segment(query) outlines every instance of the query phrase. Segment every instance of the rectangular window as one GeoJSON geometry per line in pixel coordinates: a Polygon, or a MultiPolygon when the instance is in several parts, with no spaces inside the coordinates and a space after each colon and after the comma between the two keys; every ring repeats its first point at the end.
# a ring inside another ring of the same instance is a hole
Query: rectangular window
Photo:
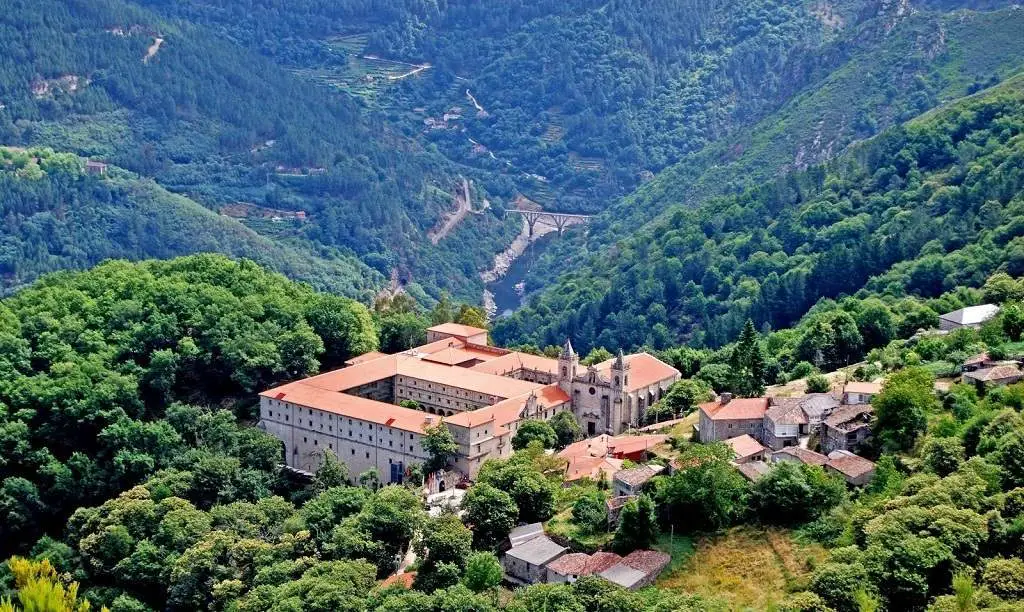
{"type": "Polygon", "coordinates": [[[351,450],[351,455],[355,456],[355,452],[354,448],[352,449],[351,450]]]}
{"type": "Polygon", "coordinates": [[[369,459],[370,457],[370,456],[369,452],[366,452],[365,455],[366,459],[369,459]]]}

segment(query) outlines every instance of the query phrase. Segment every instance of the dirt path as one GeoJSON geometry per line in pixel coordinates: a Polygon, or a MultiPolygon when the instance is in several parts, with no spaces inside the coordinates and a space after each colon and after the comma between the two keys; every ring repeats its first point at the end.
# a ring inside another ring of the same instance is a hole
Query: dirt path
{"type": "Polygon", "coordinates": [[[150,60],[155,57],[165,40],[161,37],[155,37],[153,44],[148,47],[146,54],[142,60],[143,63],[149,63],[150,60]]]}
{"type": "Polygon", "coordinates": [[[466,95],[473,105],[478,112],[485,113],[487,112],[479,103],[475,97],[471,93],[469,89],[466,90],[466,95]]]}
{"type": "Polygon", "coordinates": [[[394,81],[400,80],[417,74],[432,67],[429,63],[427,64],[420,65],[413,69],[400,75],[388,75],[388,79],[394,81]]]}
{"type": "Polygon", "coordinates": [[[465,217],[471,210],[470,182],[466,178],[462,178],[462,194],[456,194],[454,198],[456,205],[455,210],[445,216],[442,226],[436,231],[432,230],[428,233],[428,237],[435,246],[450,233],[465,217]]]}

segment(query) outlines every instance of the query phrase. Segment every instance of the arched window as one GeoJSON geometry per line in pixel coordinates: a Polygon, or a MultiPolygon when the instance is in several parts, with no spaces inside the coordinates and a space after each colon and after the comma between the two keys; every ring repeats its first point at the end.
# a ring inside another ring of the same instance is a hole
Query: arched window
{"type": "Polygon", "coordinates": [[[620,384],[620,378],[619,376],[615,376],[614,382],[616,386],[619,386],[620,384]]]}
{"type": "Polygon", "coordinates": [[[567,367],[563,366],[562,369],[562,376],[565,377],[567,376],[567,367]]]}

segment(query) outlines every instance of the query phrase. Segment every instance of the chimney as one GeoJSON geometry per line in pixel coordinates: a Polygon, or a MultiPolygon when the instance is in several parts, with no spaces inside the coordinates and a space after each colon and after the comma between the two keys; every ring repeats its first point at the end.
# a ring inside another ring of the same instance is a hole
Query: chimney
{"type": "Polygon", "coordinates": [[[425,415],[425,422],[428,426],[429,425],[433,423],[433,416],[429,415],[425,415]]]}
{"type": "Polygon", "coordinates": [[[722,405],[728,404],[733,398],[733,394],[729,392],[722,392],[720,396],[719,400],[722,405]]]}

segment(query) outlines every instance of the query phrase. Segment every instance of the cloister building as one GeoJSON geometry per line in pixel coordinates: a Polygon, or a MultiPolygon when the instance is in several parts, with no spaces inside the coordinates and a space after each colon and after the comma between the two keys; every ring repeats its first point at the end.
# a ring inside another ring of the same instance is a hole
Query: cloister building
{"type": "Polygon", "coordinates": [[[486,459],[507,457],[512,453],[511,440],[521,422],[527,419],[549,419],[560,411],[571,410],[587,436],[617,434],[640,423],[646,409],[660,398],[680,376],[680,372],[647,353],[624,355],[584,368],[568,340],[557,360],[487,345],[487,330],[451,323],[431,327],[427,333],[428,343],[397,354],[369,353],[347,361],[347,367],[276,387],[260,394],[260,426],[283,442],[286,465],[304,472],[315,472],[327,452],[335,454],[355,475],[376,467],[384,483],[403,481],[412,465],[421,464],[429,457],[422,447],[424,429],[442,422],[451,432],[460,449],[454,467],[472,479],[486,459]]]}

